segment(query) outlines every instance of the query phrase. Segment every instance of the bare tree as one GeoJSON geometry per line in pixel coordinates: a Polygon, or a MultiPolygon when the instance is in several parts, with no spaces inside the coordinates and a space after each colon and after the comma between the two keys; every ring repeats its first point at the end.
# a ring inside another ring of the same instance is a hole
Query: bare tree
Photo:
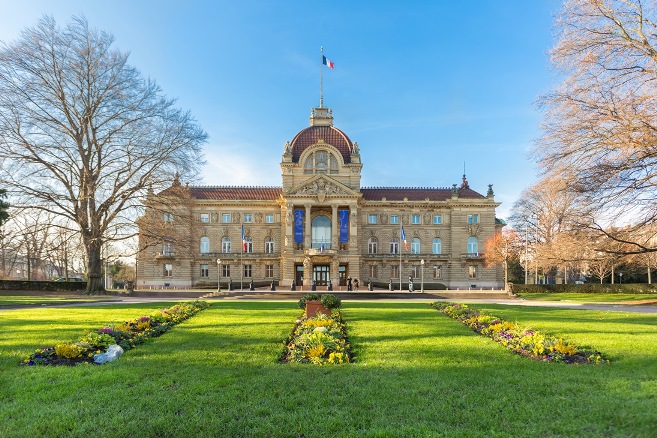
{"type": "Polygon", "coordinates": [[[609,227],[630,225],[635,230],[657,219],[657,73],[657,9],[640,0],[571,0],[566,2],[556,22],[557,42],[551,53],[552,62],[565,76],[563,83],[555,90],[541,99],[540,103],[546,111],[543,126],[544,131],[535,148],[541,166],[550,175],[559,175],[567,181],[566,189],[575,195],[582,225],[631,245],[624,245],[623,250],[633,254],[657,250],[656,246],[644,245],[632,238],[632,233],[625,233],[624,237],[607,233],[609,227]]]}
{"type": "Polygon", "coordinates": [[[128,54],[112,48],[113,38],[110,34],[90,28],[85,18],[75,18],[64,28],[59,28],[52,17],[44,17],[36,27],[25,30],[19,40],[0,47],[0,160],[4,161],[0,174],[0,183],[5,184],[13,202],[54,213],[69,219],[79,227],[87,258],[88,293],[103,291],[101,249],[106,242],[124,239],[135,234],[134,220],[138,215],[139,201],[144,198],[149,187],[157,191],[169,186],[176,172],[187,178],[194,178],[201,163],[201,146],[207,136],[188,113],[174,107],[175,102],[165,97],[158,86],[127,63],[128,54]]]}
{"type": "Polygon", "coordinates": [[[485,260],[487,266],[492,266],[502,264],[503,268],[505,289],[507,288],[508,282],[508,263],[513,260],[519,260],[523,246],[521,237],[514,229],[505,229],[496,233],[485,242],[485,260]]]}

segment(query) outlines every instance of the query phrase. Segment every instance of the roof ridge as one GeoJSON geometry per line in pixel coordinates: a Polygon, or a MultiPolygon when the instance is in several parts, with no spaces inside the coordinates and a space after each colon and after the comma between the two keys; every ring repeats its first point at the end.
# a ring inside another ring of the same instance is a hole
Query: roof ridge
{"type": "Polygon", "coordinates": [[[361,187],[361,189],[395,190],[407,190],[411,189],[420,190],[452,190],[451,188],[447,187],[411,187],[391,186],[374,186],[370,187],[361,187]]]}

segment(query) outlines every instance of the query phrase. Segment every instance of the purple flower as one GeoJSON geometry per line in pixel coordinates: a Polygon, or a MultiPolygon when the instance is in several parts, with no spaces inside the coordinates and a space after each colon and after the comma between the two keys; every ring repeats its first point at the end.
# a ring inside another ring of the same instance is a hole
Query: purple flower
{"type": "Polygon", "coordinates": [[[150,318],[148,316],[144,316],[140,318],[140,322],[145,322],[149,321],[150,318]]]}

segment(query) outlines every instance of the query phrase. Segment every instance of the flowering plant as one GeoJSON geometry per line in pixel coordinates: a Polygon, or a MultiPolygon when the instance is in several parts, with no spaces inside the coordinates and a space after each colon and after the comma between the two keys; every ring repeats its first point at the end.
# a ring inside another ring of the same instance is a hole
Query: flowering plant
{"type": "Polygon", "coordinates": [[[288,337],[280,362],[285,363],[293,362],[302,363],[311,363],[320,365],[350,363],[353,359],[350,346],[347,339],[345,325],[339,312],[334,312],[330,317],[322,314],[309,318],[298,319],[292,334],[288,337]]]}
{"type": "Polygon", "coordinates": [[[519,354],[538,360],[550,362],[559,362],[581,364],[597,364],[610,362],[599,352],[587,350],[569,343],[560,338],[552,337],[535,330],[521,327],[516,323],[507,322],[493,316],[471,308],[464,304],[432,303],[433,307],[451,317],[459,320],[476,332],[491,338],[505,347],[519,354]]]}
{"type": "Polygon", "coordinates": [[[46,347],[38,349],[23,360],[22,364],[30,366],[35,365],[75,365],[81,363],[94,363],[94,354],[104,353],[110,345],[117,344],[125,350],[131,349],[152,337],[157,337],[171,328],[178,323],[209,307],[209,303],[202,301],[195,301],[191,303],[182,303],[167,309],[158,310],[147,316],[143,316],[134,320],[119,324],[112,327],[104,327],[88,333],[76,342],[59,343],[54,347],[46,347]]]}

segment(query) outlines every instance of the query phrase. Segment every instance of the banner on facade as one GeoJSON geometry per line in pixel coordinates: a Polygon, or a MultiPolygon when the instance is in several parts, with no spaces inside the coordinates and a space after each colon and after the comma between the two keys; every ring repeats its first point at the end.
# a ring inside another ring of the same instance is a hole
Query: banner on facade
{"type": "Polygon", "coordinates": [[[348,237],[349,235],[349,210],[339,210],[339,221],[340,239],[340,243],[347,243],[349,239],[348,237]]]}
{"type": "Polygon", "coordinates": [[[295,243],[303,243],[304,237],[303,233],[304,219],[304,210],[300,209],[296,209],[298,210],[294,210],[294,239],[295,243]]]}

